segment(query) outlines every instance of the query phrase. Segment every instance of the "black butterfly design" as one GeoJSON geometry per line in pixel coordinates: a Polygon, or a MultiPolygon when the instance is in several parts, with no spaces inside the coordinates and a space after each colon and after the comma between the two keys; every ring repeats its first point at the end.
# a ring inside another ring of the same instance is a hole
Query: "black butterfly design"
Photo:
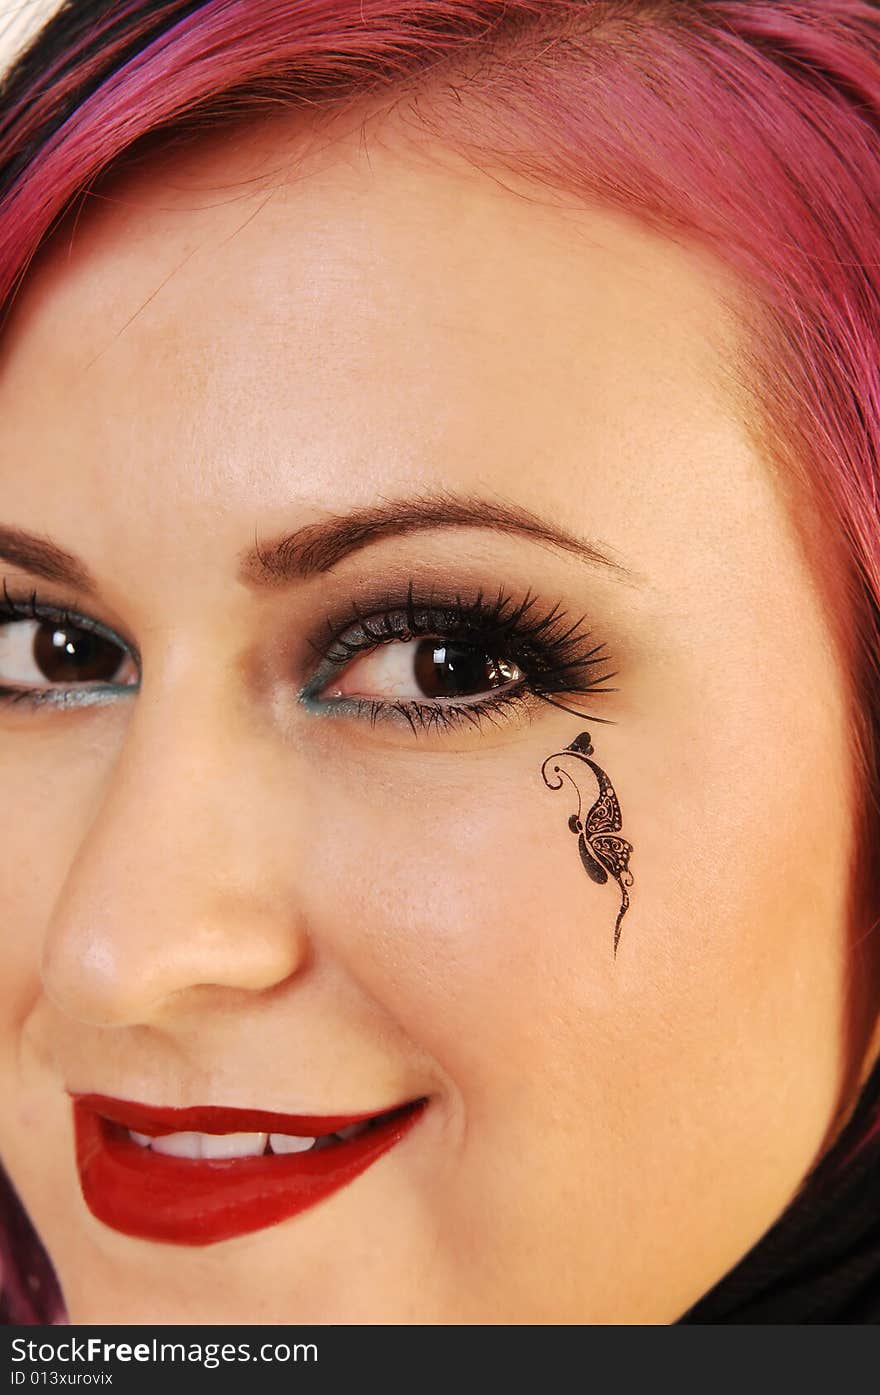
{"type": "Polygon", "coordinates": [[[610,874],[616,881],[621,891],[621,904],[616,918],[614,934],[614,953],[616,957],[622,919],[630,903],[627,888],[632,885],[633,877],[629,867],[632,845],[619,835],[622,827],[622,817],[618,799],[608,776],[590,757],[594,752],[589,733],[583,731],[564,750],[547,757],[542,766],[542,775],[548,788],[559,789],[566,778],[574,787],[578,800],[578,809],[568,820],[568,827],[577,837],[580,856],[587,874],[598,884],[607,883],[610,874]],[[599,794],[584,818],[582,814],[582,799],[580,789],[572,775],[558,764],[553,766],[554,779],[548,777],[547,768],[550,762],[572,754],[592,769],[599,786],[599,794]]]}

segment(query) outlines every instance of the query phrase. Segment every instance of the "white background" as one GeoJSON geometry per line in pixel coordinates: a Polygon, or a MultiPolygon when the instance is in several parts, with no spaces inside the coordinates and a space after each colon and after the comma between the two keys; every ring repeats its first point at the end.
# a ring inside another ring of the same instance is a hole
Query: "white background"
{"type": "Polygon", "coordinates": [[[0,70],[5,70],[30,36],[46,19],[54,10],[60,7],[59,0],[16,0],[16,3],[8,3],[8,0],[0,0],[0,70]]]}

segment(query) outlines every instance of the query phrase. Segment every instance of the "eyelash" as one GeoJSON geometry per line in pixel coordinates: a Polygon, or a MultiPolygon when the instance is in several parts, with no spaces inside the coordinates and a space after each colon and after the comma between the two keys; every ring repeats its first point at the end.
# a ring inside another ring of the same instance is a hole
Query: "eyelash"
{"type": "MultiPolygon", "coordinates": [[[[10,594],[5,578],[2,585],[3,599],[0,603],[0,626],[19,620],[32,620],[42,623],[52,623],[97,635],[123,647],[127,647],[119,637],[102,625],[81,614],[73,612],[66,608],[40,603],[36,591],[31,591],[26,598],[21,599],[10,594]]],[[[64,706],[63,695],[60,700],[56,689],[32,689],[7,686],[0,684],[0,704],[7,705],[23,704],[35,708],[51,705],[64,706]]]]}
{"type": "MultiPolygon", "coordinates": [[[[528,591],[518,603],[500,587],[496,597],[488,599],[482,589],[469,601],[457,594],[450,600],[417,596],[411,581],[403,600],[386,596],[381,608],[363,611],[354,601],[344,621],[327,620],[324,642],[308,641],[321,660],[319,671],[298,694],[305,705],[322,710],[338,709],[374,724],[389,717],[406,723],[414,733],[478,727],[486,720],[495,724],[537,699],[594,722],[612,721],[568,707],[560,698],[618,691],[601,685],[617,674],[593,671],[609,661],[601,643],[590,645],[591,633],[584,617],[572,623],[559,603],[540,610],[538,597],[528,591]],[[512,662],[525,673],[523,679],[496,694],[473,701],[418,702],[356,697],[315,701],[316,695],[350,662],[384,644],[419,638],[468,640],[480,653],[512,662]]],[[[122,647],[124,642],[93,620],[62,607],[41,604],[35,590],[24,601],[10,595],[4,579],[0,615],[0,626],[20,619],[54,623],[101,635],[122,647]]],[[[24,689],[0,685],[0,704],[64,705],[56,690],[24,689]]]]}
{"type": "Polygon", "coordinates": [[[356,697],[324,700],[319,706],[375,721],[393,716],[409,725],[413,733],[478,725],[485,719],[496,723],[537,698],[590,721],[612,724],[610,719],[587,714],[561,703],[559,697],[614,692],[618,689],[598,686],[617,674],[593,671],[610,659],[601,643],[590,646],[591,633],[584,617],[572,623],[559,603],[541,610],[538,597],[529,591],[518,603],[501,588],[491,599],[481,589],[472,600],[416,596],[411,581],[404,602],[386,596],[380,609],[365,612],[354,603],[344,623],[327,620],[324,644],[309,641],[323,661],[321,670],[299,694],[306,703],[331,682],[333,676],[359,656],[384,644],[421,638],[468,640],[476,650],[495,659],[512,660],[526,677],[492,696],[468,702],[449,699],[432,703],[356,697]]]}

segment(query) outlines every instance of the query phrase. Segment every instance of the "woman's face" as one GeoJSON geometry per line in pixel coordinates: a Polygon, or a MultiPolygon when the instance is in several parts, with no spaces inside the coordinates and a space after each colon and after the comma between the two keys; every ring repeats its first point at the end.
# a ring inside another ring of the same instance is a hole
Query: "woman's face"
{"type": "Polygon", "coordinates": [[[73,1321],[672,1322],[743,1254],[787,1204],[833,1121],[844,1072],[854,791],[847,740],[848,697],[818,587],[776,486],[725,386],[732,342],[719,270],[610,212],[561,207],[403,137],[347,138],[303,164],[284,124],[164,156],[117,183],[41,259],[8,330],[0,389],[1,522],[61,551],[26,557],[4,538],[7,593],[74,619],[19,614],[0,631],[0,683],[40,694],[0,705],[0,759],[6,807],[2,879],[2,1157],[57,1266],[73,1321]],[[71,1096],[86,1093],[157,1108],[169,1135],[167,1110],[204,1106],[340,1119],[427,1099],[394,1144],[351,1180],[290,1215],[295,1180],[270,1190],[284,1216],[224,1239],[195,1231],[244,1170],[149,1152],[164,1239],[137,1234],[139,1145],[119,1129],[122,1164],[91,1211],[80,1190],[71,1096]],[[619,803],[631,877],[616,957],[613,937],[625,890],[586,840],[601,775],[575,754],[559,759],[570,780],[541,765],[586,730],[619,803]],[[584,840],[568,828],[581,794],[584,840]]]}

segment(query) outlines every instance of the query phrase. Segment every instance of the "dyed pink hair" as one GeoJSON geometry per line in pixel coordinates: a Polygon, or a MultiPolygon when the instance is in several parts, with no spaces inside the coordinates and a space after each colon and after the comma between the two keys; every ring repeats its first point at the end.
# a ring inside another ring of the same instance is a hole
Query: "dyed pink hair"
{"type": "MultiPolygon", "coordinates": [[[[853,903],[853,944],[873,945],[880,893],[877,840],[880,823],[880,182],[880,14],[865,0],[431,0],[75,0],[49,28],[6,85],[0,125],[0,304],[7,304],[47,234],[97,179],[149,134],[282,105],[315,116],[384,95],[471,157],[632,214],[660,232],[711,252],[733,272],[730,305],[743,332],[741,357],[732,370],[761,450],[786,491],[825,592],[853,693],[853,756],[863,784],[859,894],[853,903]]],[[[46,1318],[51,1299],[31,1300],[20,1283],[19,1321],[46,1318]]],[[[24,1241],[6,1263],[21,1261],[24,1241]]]]}

